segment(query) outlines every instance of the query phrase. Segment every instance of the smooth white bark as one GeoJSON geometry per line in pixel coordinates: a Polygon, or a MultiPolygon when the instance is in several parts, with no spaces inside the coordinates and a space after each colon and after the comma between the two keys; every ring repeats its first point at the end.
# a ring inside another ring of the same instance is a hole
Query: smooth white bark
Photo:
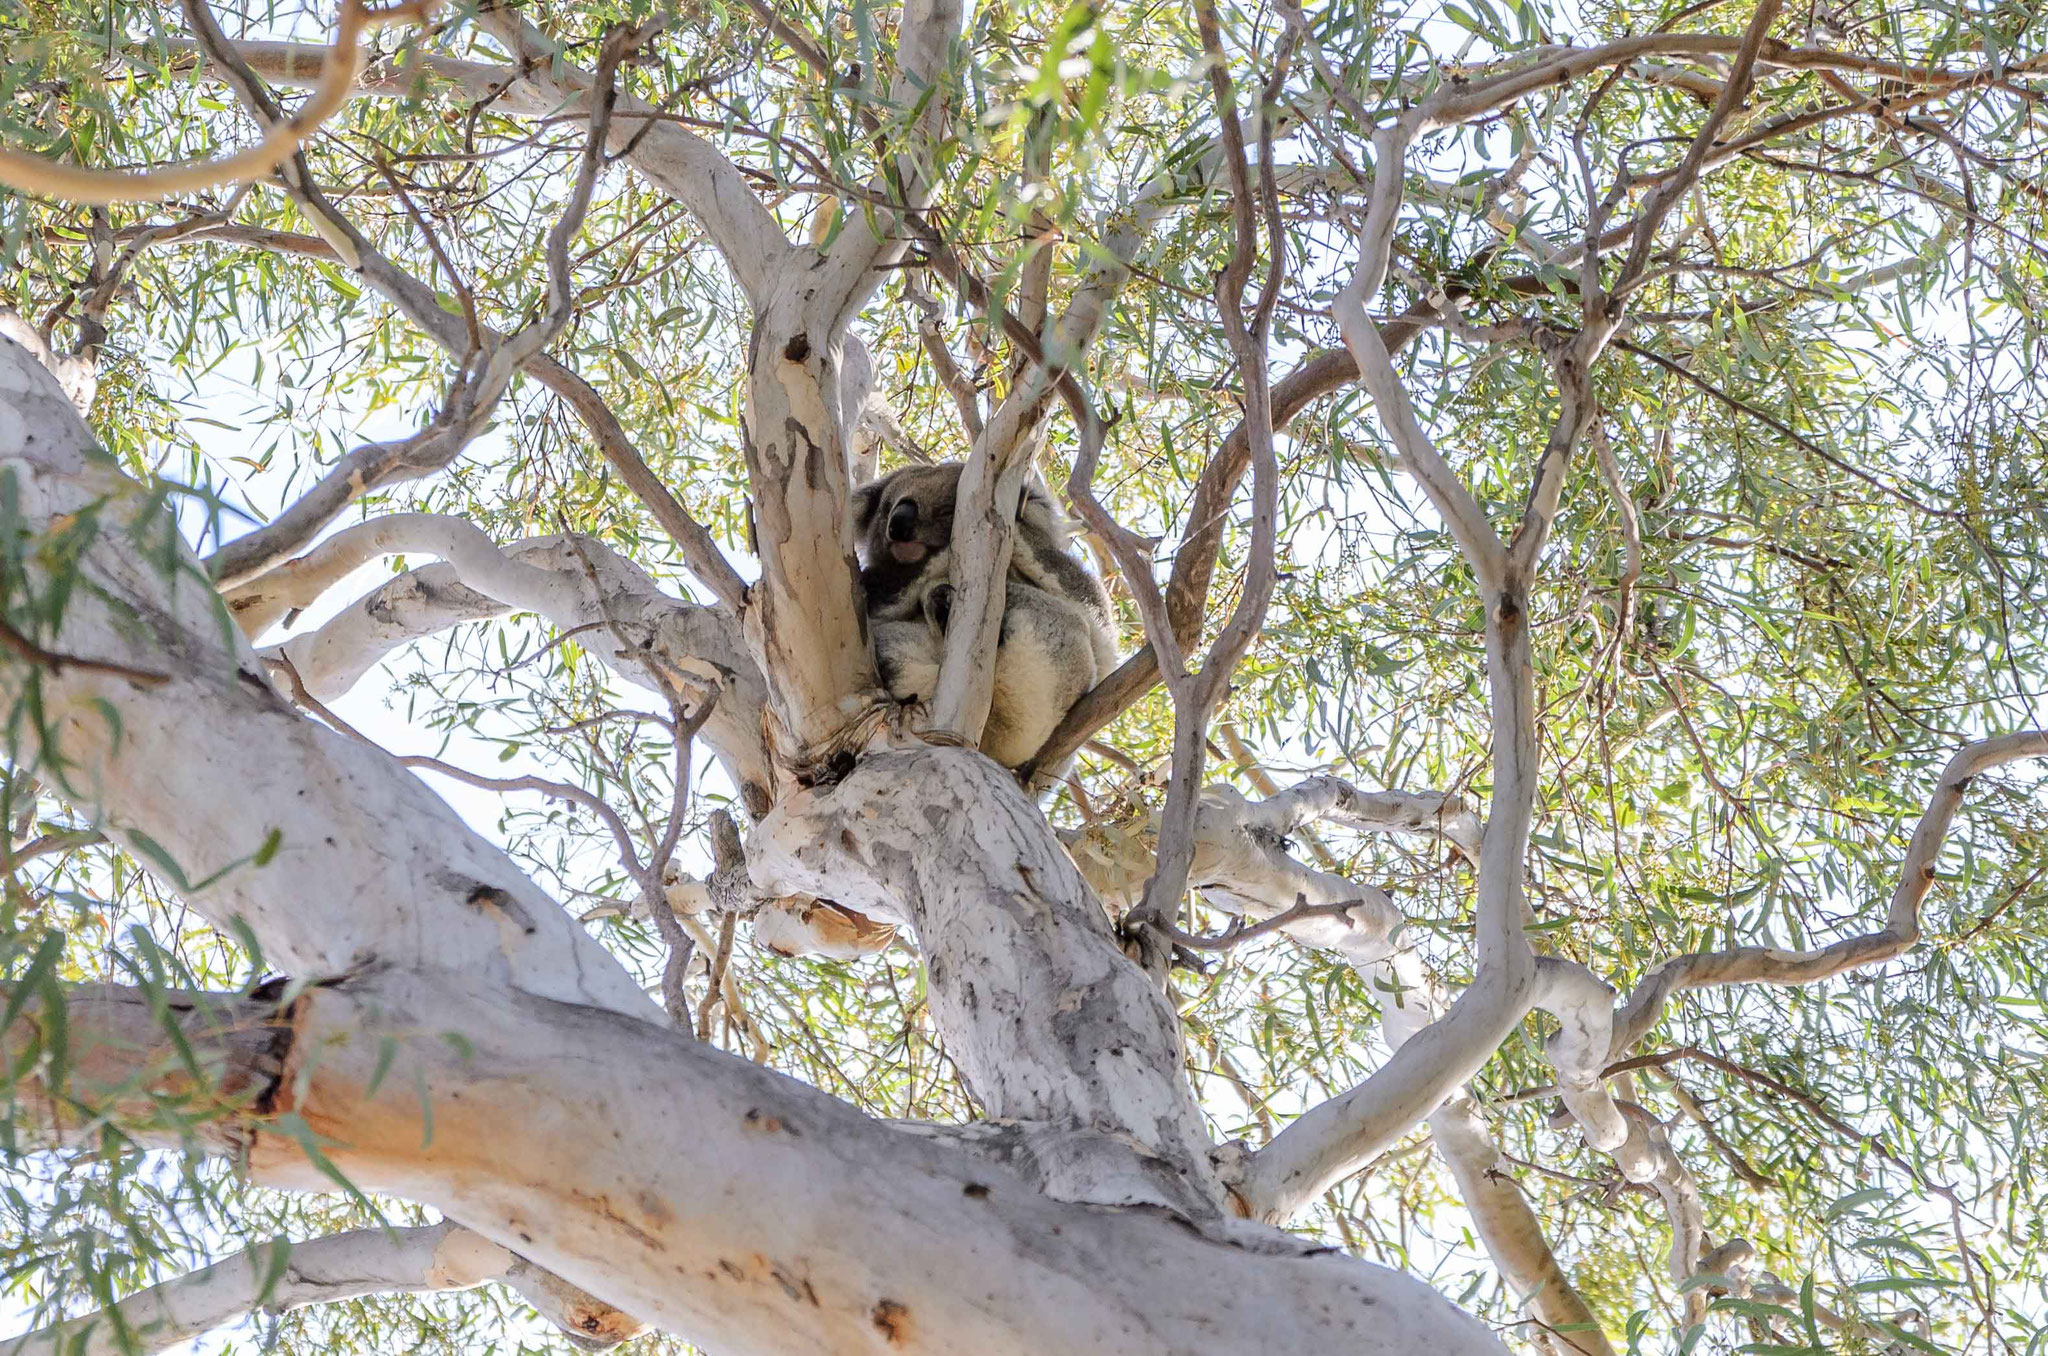
{"type": "MultiPolygon", "coordinates": [[[[290,1009],[291,1056],[283,1073],[258,1066],[270,1044],[243,1000],[226,1000],[219,1025],[189,1024],[185,1034],[203,1064],[228,1070],[241,1085],[275,1086],[263,1114],[294,1112],[327,1141],[330,1161],[361,1187],[423,1202],[617,1307],[727,1356],[834,1356],[863,1351],[992,1356],[1234,1356],[1238,1353],[1499,1356],[1499,1342],[1420,1281],[1235,1221],[1197,1229],[1166,1212],[1081,1206],[1051,1199],[992,1155],[969,1154],[961,1136],[917,1133],[879,1123],[810,1087],[669,1030],[596,1009],[535,998],[468,974],[394,969],[306,992],[290,1009]]],[[[119,1114],[149,1115],[138,1068],[184,1077],[145,1000],[130,1000],[117,1030],[94,1019],[115,1005],[72,1005],[71,1029],[92,1062],[68,1089],[122,1094],[119,1114]]],[[[223,1122],[220,1148],[237,1153],[257,1182],[286,1189],[332,1190],[332,1181],[304,1158],[297,1135],[246,1114],[223,1122]]]]}
{"type": "Polygon", "coordinates": [[[464,1290],[495,1281],[511,1285],[544,1316],[564,1327],[579,1345],[598,1351],[634,1334],[637,1325],[562,1281],[538,1270],[507,1249],[449,1220],[436,1225],[351,1230],[296,1243],[262,1243],[205,1267],[146,1288],[105,1309],[0,1342],[0,1356],[149,1356],[257,1312],[275,1316],[305,1307],[369,1295],[464,1290]]]}
{"type": "Polygon", "coordinates": [[[1086,1182],[1047,1182],[1048,1192],[1113,1203],[1152,1200],[1198,1216],[1217,1212],[1222,1194],[1208,1161],[1209,1142],[1182,1067],[1177,1021],[1162,995],[1120,951],[1099,903],[1014,777],[978,753],[953,747],[870,754],[836,787],[791,795],[761,824],[748,843],[749,866],[757,885],[769,892],[828,896],[874,918],[914,928],[929,972],[934,1014],[947,1035],[949,1052],[982,1107],[994,1117],[1104,1130],[1109,1138],[1135,1142],[1153,1156],[1141,1176],[1119,1179],[1104,1197],[1100,1169],[1089,1168],[1086,1182]]]}
{"type": "Polygon", "coordinates": [[[265,651],[289,662],[315,698],[325,702],[349,690],[376,662],[402,645],[457,624],[514,611],[531,611],[566,633],[617,673],[659,697],[673,692],[715,702],[701,733],[749,799],[764,803],[772,777],[761,725],[767,692],[729,614],[663,594],[638,566],[591,538],[536,537],[501,548],[469,521],[444,515],[401,513],[378,518],[337,533],[307,553],[228,593],[228,608],[245,633],[255,639],[273,624],[317,602],[334,584],[365,562],[393,554],[439,557],[445,566],[426,566],[380,586],[312,632],[292,637],[265,651]]]}
{"type": "Polygon", "coordinates": [[[22,347],[0,338],[0,473],[13,476],[25,519],[36,525],[85,514],[98,528],[78,567],[89,587],[78,587],[49,649],[89,657],[120,655],[162,677],[144,684],[71,666],[35,672],[17,660],[0,669],[0,686],[11,706],[34,683],[46,723],[39,747],[15,755],[218,924],[240,919],[264,942],[271,963],[308,976],[338,975],[375,962],[471,969],[527,991],[662,1020],[634,979],[498,849],[470,831],[448,806],[386,754],[301,717],[275,692],[190,551],[179,545],[171,575],[128,534],[173,531],[158,499],[118,474],[46,373],[22,347]],[[299,885],[319,881],[323,899],[310,904],[299,885]]]}

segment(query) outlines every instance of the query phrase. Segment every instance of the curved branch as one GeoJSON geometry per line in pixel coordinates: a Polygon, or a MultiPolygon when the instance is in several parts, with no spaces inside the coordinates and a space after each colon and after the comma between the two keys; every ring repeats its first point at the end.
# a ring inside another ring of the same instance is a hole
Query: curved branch
{"type": "Polygon", "coordinates": [[[1527,603],[1529,571],[1514,561],[1472,495],[1421,429],[1377,329],[1367,321],[1364,305],[1384,280],[1401,190],[1400,168],[1410,129],[1401,123],[1375,136],[1376,173],[1356,271],[1333,309],[1370,394],[1406,465],[1441,513],[1477,578],[1485,623],[1494,782],[1489,818],[1483,834],[1474,922],[1477,966],[1473,981],[1443,1016],[1401,1042],[1387,1062],[1360,1085],[1305,1111],[1248,1163],[1243,1193],[1260,1215],[1280,1220],[1365,1163],[1430,1114],[1490,1058],[1543,994],[1540,972],[1526,933],[1524,874],[1537,787],[1536,712],[1527,603]]]}
{"type": "MultiPolygon", "coordinates": [[[[526,355],[521,368],[565,401],[578,416],[603,456],[676,543],[690,572],[725,606],[737,612],[744,603],[748,589],[708,530],[699,524],[638,453],[622,424],[596,389],[576,373],[543,353],[526,355]]],[[[471,337],[462,318],[441,308],[434,290],[398,267],[342,222],[329,222],[343,244],[319,237],[229,224],[199,228],[179,238],[189,240],[221,240],[294,256],[330,260],[350,267],[449,354],[467,354],[471,337]]],[[[269,542],[269,550],[259,561],[240,548],[233,575],[245,581],[310,539],[310,533],[269,542]]],[[[232,542],[208,560],[218,577],[230,562],[222,554],[238,546],[232,542]]],[[[487,328],[482,334],[488,343],[502,343],[506,336],[487,328]]]]}
{"type": "Polygon", "coordinates": [[[685,687],[719,692],[702,733],[755,808],[766,802],[770,772],[761,726],[766,690],[729,613],[685,603],[660,591],[635,564],[591,539],[549,536],[500,547],[465,518],[429,514],[393,514],[348,529],[228,595],[228,605],[242,631],[252,637],[318,601],[335,583],[366,562],[390,554],[433,555],[446,563],[408,572],[370,592],[316,630],[275,647],[322,702],[344,693],[377,662],[398,647],[458,624],[523,609],[541,615],[561,632],[578,632],[583,647],[625,678],[664,698],[685,687]]]}
{"type": "Polygon", "coordinates": [[[1912,837],[1882,929],[1804,952],[1762,947],[1741,947],[1677,957],[1659,964],[1646,975],[1616,1016],[1609,1059],[1620,1058],[1656,1025],[1670,996],[1687,989],[1746,983],[1798,986],[1810,985],[1856,968],[1885,962],[1907,951],[1920,937],[1919,908],[1935,877],[1937,859],[1972,778],[1993,768],[2022,759],[2048,756],[2048,730],[2018,732],[1973,743],[1958,751],[1947,764],[1912,837]]]}
{"type": "Polygon", "coordinates": [[[1506,548],[1469,489],[1452,470],[1422,426],[1392,364],[1391,353],[1377,327],[1368,318],[1366,307],[1384,283],[1402,198],[1405,154],[1410,134],[1404,127],[1393,127],[1375,136],[1375,172],[1366,220],[1361,229],[1358,261],[1350,279],[1332,304],[1332,313],[1382,424],[1405,465],[1437,509],[1487,594],[1499,590],[1508,565],[1506,548]]]}
{"type": "MultiPolygon", "coordinates": [[[[1421,131],[1467,123],[1489,115],[1533,93],[1566,84],[1598,71],[1658,57],[1685,58],[1709,62],[1737,58],[1745,41],[1743,35],[1651,32],[1592,47],[1550,46],[1484,65],[1460,82],[1446,82],[1417,106],[1421,131]]],[[[1971,71],[1900,63],[1861,54],[1814,47],[1794,47],[1773,38],[1761,42],[1757,64],[1768,69],[1844,71],[1921,84],[1959,84],[1992,76],[1993,70],[1971,71]]],[[[1995,72],[2001,75],[2024,65],[2010,60],[1997,63],[1995,72]]]]}
{"type": "Polygon", "coordinates": [[[275,1316],[307,1306],[375,1294],[437,1292],[469,1289],[495,1280],[511,1284],[546,1316],[568,1326],[571,1337],[587,1350],[602,1350],[638,1332],[640,1325],[554,1277],[550,1287],[538,1283],[543,1273],[508,1250],[449,1220],[424,1227],[355,1229],[290,1245],[281,1239],[248,1248],[234,1256],[146,1288],[105,1309],[0,1342],[0,1356],[148,1356],[257,1312],[275,1316]],[[581,1296],[581,1312],[571,1319],[570,1296],[581,1296]]]}
{"type": "MultiPolygon", "coordinates": [[[[568,200],[546,239],[547,305],[539,318],[507,336],[484,336],[471,319],[473,347],[462,353],[458,371],[441,408],[427,428],[405,440],[357,449],[270,523],[217,550],[207,564],[223,587],[245,580],[282,555],[310,540],[351,502],[384,485],[424,477],[447,467],[486,426],[519,369],[550,346],[569,320],[573,307],[573,279],[567,244],[580,229],[604,162],[602,150],[615,96],[614,73],[628,35],[622,29],[606,41],[579,168],[568,200]]],[[[234,64],[202,0],[193,0],[202,46],[218,47],[223,61],[234,64]]],[[[253,77],[244,72],[252,102],[260,109],[268,98],[258,98],[253,77]]]]}
{"type": "Polygon", "coordinates": [[[1541,1224],[1514,1178],[1505,1171],[1500,1153],[1471,1099],[1459,1098],[1438,1109],[1429,1119],[1433,1143],[1457,1184],[1459,1194],[1490,1259],[1541,1329],[1527,1334],[1544,1350],[1588,1356],[1613,1356],[1614,1350],[1596,1318],[1555,1257],[1541,1224]]]}
{"type": "Polygon", "coordinates": [[[350,100],[364,58],[360,40],[367,31],[401,20],[423,20],[434,6],[434,0],[402,0],[384,8],[370,9],[360,0],[344,0],[331,44],[326,48],[313,96],[286,118],[267,129],[258,144],[231,155],[213,160],[118,170],[80,168],[0,147],[0,184],[28,194],[88,205],[157,202],[226,184],[258,178],[288,161],[310,137],[350,100]]]}
{"type": "MultiPolygon", "coordinates": [[[[669,120],[658,118],[655,109],[636,99],[621,96],[617,102],[610,147],[697,219],[758,311],[795,264],[797,251],[739,169],[710,143],[669,120]]],[[[515,63],[482,88],[465,86],[477,98],[494,98],[493,110],[527,117],[586,114],[594,78],[570,59],[563,48],[506,5],[485,6],[476,16],[477,25],[504,45],[515,63]]]]}
{"type": "MultiPolygon", "coordinates": [[[[1201,472],[1190,501],[1185,532],[1177,549],[1164,596],[1174,635],[1186,646],[1197,638],[1233,496],[1252,460],[1247,427],[1240,421],[1201,472]]],[[[1032,767],[1056,766],[1077,751],[1093,735],[1147,695],[1160,682],[1161,670],[1156,649],[1148,643],[1100,682],[1071,709],[1032,761],[1032,767]]],[[[1316,353],[1271,388],[1274,426],[1282,429],[1316,401],[1357,380],[1357,366],[1346,350],[1338,349],[1316,353]]],[[[1397,352],[1425,328],[1418,312],[1386,322],[1383,338],[1390,350],[1397,352]]]]}
{"type": "Polygon", "coordinates": [[[1364,831],[1438,835],[1452,842],[1469,860],[1478,861],[1482,828],[1477,815],[1461,795],[1442,792],[1363,791],[1348,781],[1326,774],[1311,777],[1260,802],[1252,821],[1260,827],[1282,834],[1323,819],[1364,831]]]}

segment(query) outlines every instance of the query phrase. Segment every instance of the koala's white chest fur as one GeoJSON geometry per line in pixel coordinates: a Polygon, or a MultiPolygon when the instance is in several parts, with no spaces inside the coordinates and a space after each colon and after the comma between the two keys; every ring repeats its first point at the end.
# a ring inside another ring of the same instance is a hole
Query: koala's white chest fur
{"type": "MultiPolygon", "coordinates": [[[[1017,767],[1034,755],[1075,702],[1117,663],[1109,600],[1102,586],[1073,553],[1048,495],[1035,485],[1027,489],[1018,518],[997,654],[990,714],[981,743],[982,751],[1006,766],[1017,767]]],[[[929,700],[936,688],[952,594],[950,538],[960,465],[949,463],[898,471],[856,491],[854,513],[872,639],[883,684],[899,701],[929,700]]]]}

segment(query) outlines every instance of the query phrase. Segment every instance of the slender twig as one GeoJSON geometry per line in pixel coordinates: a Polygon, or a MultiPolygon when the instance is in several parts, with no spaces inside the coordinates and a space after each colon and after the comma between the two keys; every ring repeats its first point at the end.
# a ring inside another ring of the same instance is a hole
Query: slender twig
{"type": "Polygon", "coordinates": [[[710,1041],[710,1021],[720,998],[728,970],[736,928],[737,914],[727,913],[721,924],[716,952],[712,958],[706,992],[697,1014],[697,1036],[700,1041],[710,1041]]]}
{"type": "Polygon", "coordinates": [[[122,678],[145,687],[153,687],[169,681],[169,675],[109,661],[91,659],[48,649],[35,642],[4,619],[0,617],[0,647],[33,665],[46,669],[55,677],[67,669],[122,678]]]}
{"type": "Polygon", "coordinates": [[[42,835],[17,847],[0,850],[0,875],[11,874],[29,861],[41,856],[96,845],[106,840],[100,831],[92,829],[58,831],[42,835]]]}
{"type": "Polygon", "coordinates": [[[1697,179],[1723,127],[1745,101],[1752,86],[1754,69],[1769,28],[1781,8],[1782,0],[1760,0],[1744,36],[1716,104],[1689,146],[1686,155],[1674,172],[1654,191],[1638,219],[1626,261],[1616,283],[1615,292],[1623,294],[1644,271],[1655,237],[1666,215],[1697,179]]]}
{"type": "Polygon", "coordinates": [[[1308,903],[1304,897],[1298,895],[1296,904],[1281,912],[1255,923],[1247,923],[1242,916],[1235,919],[1223,933],[1210,936],[1190,933],[1172,926],[1169,933],[1176,945],[1197,951],[1222,952],[1281,930],[1289,925],[1313,918],[1345,918],[1350,908],[1368,902],[1362,899],[1315,904],[1308,903]]]}

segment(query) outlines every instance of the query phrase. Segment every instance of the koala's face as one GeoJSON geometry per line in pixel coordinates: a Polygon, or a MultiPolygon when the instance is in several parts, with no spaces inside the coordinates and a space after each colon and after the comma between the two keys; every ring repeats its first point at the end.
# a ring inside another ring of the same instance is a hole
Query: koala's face
{"type": "Polygon", "coordinates": [[[891,560],[902,566],[916,566],[950,546],[961,465],[957,462],[905,468],[862,487],[854,494],[853,507],[859,555],[864,567],[891,560]]]}

